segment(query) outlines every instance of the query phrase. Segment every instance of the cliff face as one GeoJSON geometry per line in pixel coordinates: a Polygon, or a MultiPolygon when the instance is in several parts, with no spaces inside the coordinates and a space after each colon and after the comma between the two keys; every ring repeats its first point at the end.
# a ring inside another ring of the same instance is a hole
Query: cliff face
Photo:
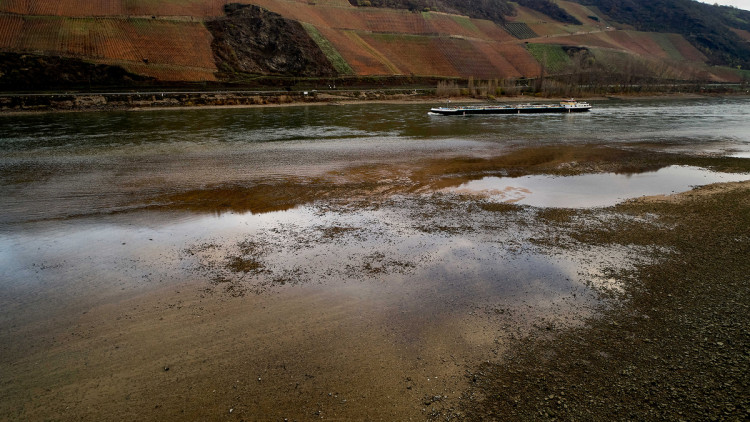
{"type": "Polygon", "coordinates": [[[228,76],[235,73],[269,74],[303,76],[333,76],[337,73],[325,55],[299,22],[284,18],[277,14],[253,5],[230,4],[225,7],[226,16],[206,22],[206,26],[214,38],[211,45],[216,63],[220,75],[228,76]]]}

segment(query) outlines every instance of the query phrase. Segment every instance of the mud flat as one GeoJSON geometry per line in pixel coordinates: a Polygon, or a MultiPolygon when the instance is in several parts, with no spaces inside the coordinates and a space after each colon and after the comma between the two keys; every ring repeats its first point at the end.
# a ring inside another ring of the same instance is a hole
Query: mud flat
{"type": "Polygon", "coordinates": [[[504,350],[507,339],[524,336],[538,324],[575,325],[599,303],[591,283],[605,283],[596,269],[604,262],[618,267],[638,260],[639,251],[625,249],[610,253],[597,248],[568,256],[551,256],[529,241],[538,225],[525,223],[536,211],[505,207],[439,194],[429,196],[356,199],[251,215],[226,211],[219,216],[187,217],[174,209],[144,212],[150,225],[137,225],[131,214],[89,224],[52,241],[44,227],[37,227],[12,246],[22,263],[3,262],[10,271],[26,272],[25,282],[13,285],[15,296],[4,291],[4,371],[10,381],[3,390],[3,414],[10,419],[190,419],[308,420],[319,419],[426,419],[432,402],[459,403],[467,371],[504,350]],[[152,226],[155,213],[163,213],[164,222],[152,226]],[[456,213],[471,215],[457,222],[456,213]],[[24,250],[37,252],[28,258],[24,250]]]}

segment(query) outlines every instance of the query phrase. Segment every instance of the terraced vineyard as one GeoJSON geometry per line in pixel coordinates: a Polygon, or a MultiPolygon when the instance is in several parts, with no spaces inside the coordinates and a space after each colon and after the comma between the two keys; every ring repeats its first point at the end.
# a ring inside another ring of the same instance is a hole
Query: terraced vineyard
{"type": "Polygon", "coordinates": [[[540,36],[530,28],[526,23],[520,22],[509,22],[504,25],[506,30],[515,37],[519,39],[524,39],[535,38],[540,36]]]}
{"type": "MultiPolygon", "coordinates": [[[[490,21],[432,11],[422,12],[351,6],[347,0],[102,0],[85,2],[69,0],[0,0],[0,51],[38,54],[77,58],[89,62],[119,65],[132,72],[164,80],[214,80],[217,69],[211,48],[212,37],[203,23],[224,15],[224,6],[229,3],[254,4],[304,24],[308,33],[340,74],[373,75],[413,75],[486,78],[535,77],[540,73],[540,61],[546,60],[546,72],[562,71],[565,66],[561,46],[586,47],[600,51],[619,52],[651,62],[663,60],[671,64],[678,62],[692,74],[709,71],[705,65],[706,57],[680,35],[613,30],[597,9],[562,0],[557,4],[580,21],[581,25],[563,24],[535,11],[523,7],[502,27],[490,21]],[[531,41],[527,50],[524,41],[531,41]]],[[[737,80],[737,73],[716,70],[711,77],[716,80],[737,80]]]]}
{"type": "Polygon", "coordinates": [[[322,27],[318,28],[322,35],[328,39],[338,52],[354,70],[357,74],[364,75],[383,75],[398,74],[402,72],[365,42],[355,31],[343,31],[322,27]]]}
{"type": "Polygon", "coordinates": [[[582,46],[597,47],[627,52],[651,59],[669,59],[687,62],[700,63],[705,60],[705,56],[682,37],[676,34],[649,33],[636,31],[607,31],[585,34],[575,34],[570,36],[539,39],[546,44],[555,44],[573,46],[582,46]]]}
{"type": "Polygon", "coordinates": [[[215,64],[210,46],[211,36],[201,22],[181,22],[140,18],[79,18],[48,16],[23,16],[2,14],[0,18],[0,50],[78,58],[101,63],[116,63],[133,72],[166,80],[182,80],[189,74],[191,80],[214,80],[215,64]],[[184,66],[189,72],[177,71],[184,66]],[[173,76],[167,68],[176,72],[173,76]]]}
{"type": "MultiPolygon", "coordinates": [[[[6,0],[0,3],[0,12],[4,12],[27,15],[76,17],[121,16],[174,16],[197,17],[219,16],[223,15],[223,7],[230,1],[220,0],[104,0],[88,1],[65,0],[6,0]]],[[[237,1],[232,0],[233,3],[248,3],[242,0],[237,1]]]]}
{"type": "Polygon", "coordinates": [[[569,1],[558,0],[557,3],[571,15],[580,21],[583,30],[589,30],[595,28],[603,29],[609,26],[599,12],[580,4],[569,1]]]}
{"type": "Polygon", "coordinates": [[[368,31],[378,33],[387,33],[417,35],[452,35],[499,41],[505,41],[513,39],[509,34],[490,22],[472,19],[467,17],[433,12],[414,13],[404,10],[344,7],[326,7],[287,0],[253,0],[252,3],[284,16],[320,27],[325,27],[340,30],[368,31]]]}
{"type": "Polygon", "coordinates": [[[433,12],[414,13],[404,10],[343,7],[326,7],[293,1],[277,0],[258,0],[253,1],[267,9],[302,22],[317,29],[326,40],[320,46],[329,52],[332,46],[357,74],[364,75],[408,74],[460,77],[500,78],[521,76],[527,74],[518,70],[533,68],[535,72],[538,65],[527,51],[519,46],[506,46],[502,43],[516,43],[517,39],[492,22],[473,19],[467,17],[433,12]],[[519,62],[518,68],[509,63],[519,62]],[[511,54],[508,59],[503,54],[511,54]]]}

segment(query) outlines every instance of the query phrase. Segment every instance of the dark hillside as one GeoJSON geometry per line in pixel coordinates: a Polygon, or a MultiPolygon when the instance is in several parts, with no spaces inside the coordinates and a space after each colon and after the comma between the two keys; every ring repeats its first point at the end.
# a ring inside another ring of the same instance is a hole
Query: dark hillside
{"type": "Polygon", "coordinates": [[[253,5],[230,4],[225,7],[226,17],[206,22],[206,26],[213,36],[212,47],[218,71],[226,77],[233,73],[246,73],[270,75],[327,76],[337,75],[336,71],[324,54],[299,22],[291,20],[253,5]]]}
{"type": "Polygon", "coordinates": [[[2,52],[0,56],[0,91],[16,91],[46,89],[88,88],[106,86],[128,86],[146,83],[154,80],[150,78],[128,72],[121,67],[102,64],[94,64],[71,58],[2,52]]]}
{"type": "Polygon", "coordinates": [[[566,11],[550,0],[514,0],[520,5],[540,12],[560,22],[571,24],[579,25],[582,23],[566,11]]]}
{"type": "MultiPolygon", "coordinates": [[[[505,22],[505,17],[515,15],[515,7],[506,0],[349,0],[350,4],[357,6],[368,6],[384,8],[405,9],[413,11],[422,11],[429,10],[461,14],[474,18],[490,20],[501,24],[505,22]]],[[[550,0],[514,0],[518,4],[543,13],[554,19],[565,23],[580,24],[578,20],[550,0]]]]}
{"type": "Polygon", "coordinates": [[[515,14],[514,7],[505,0],[349,0],[350,4],[356,6],[400,9],[404,9],[412,11],[424,11],[428,10],[461,14],[474,18],[486,19],[499,23],[505,22],[505,16],[509,16],[515,14]]]}
{"type": "Polygon", "coordinates": [[[741,29],[750,31],[750,11],[748,11],[730,7],[720,7],[721,15],[728,25],[741,29]]]}
{"type": "Polygon", "coordinates": [[[711,64],[750,68],[750,47],[728,28],[730,25],[745,30],[750,23],[750,13],[726,7],[718,7],[689,0],[576,0],[581,4],[598,7],[599,10],[615,21],[632,26],[641,31],[662,32],[671,32],[681,34],[708,57],[711,64]]]}

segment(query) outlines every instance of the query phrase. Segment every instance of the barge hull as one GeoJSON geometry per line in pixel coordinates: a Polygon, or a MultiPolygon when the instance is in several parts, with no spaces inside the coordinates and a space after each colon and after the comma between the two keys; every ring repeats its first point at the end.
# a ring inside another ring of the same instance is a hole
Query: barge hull
{"type": "Polygon", "coordinates": [[[555,113],[587,112],[590,109],[582,108],[559,108],[537,109],[531,108],[527,109],[519,108],[517,109],[474,109],[452,110],[431,109],[431,112],[446,115],[463,115],[478,114],[482,115],[487,114],[532,114],[555,113]]]}
{"type": "Polygon", "coordinates": [[[460,115],[483,114],[530,114],[553,113],[563,113],[584,112],[589,111],[592,107],[588,102],[579,102],[571,98],[570,100],[562,101],[558,104],[532,104],[510,105],[492,105],[470,106],[441,107],[431,108],[430,112],[443,115],[460,115]]]}

